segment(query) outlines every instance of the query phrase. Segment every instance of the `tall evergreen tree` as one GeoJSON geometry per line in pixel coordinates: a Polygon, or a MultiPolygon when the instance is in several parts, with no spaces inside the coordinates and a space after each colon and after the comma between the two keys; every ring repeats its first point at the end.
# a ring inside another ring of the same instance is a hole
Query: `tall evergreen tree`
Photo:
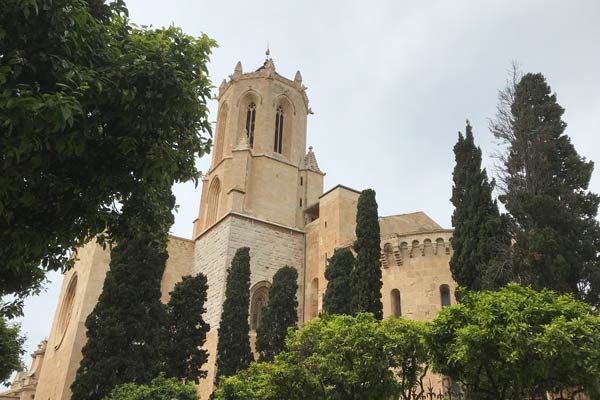
{"type": "Polygon", "coordinates": [[[175,202],[167,182],[156,185],[162,189],[149,192],[142,188],[123,207],[121,224],[119,228],[119,243],[111,251],[110,268],[106,276],[102,292],[95,307],[86,320],[87,335],[88,339],[82,350],[83,357],[72,386],[72,400],[101,400],[117,385],[129,382],[137,384],[148,383],[159,374],[163,363],[162,352],[166,321],[165,307],[161,302],[161,281],[168,256],[166,249],[169,228],[173,222],[172,208],[175,202]]]}
{"type": "Polygon", "coordinates": [[[263,316],[257,330],[256,349],[260,356],[260,361],[272,361],[276,355],[284,349],[288,328],[292,327],[296,329],[298,320],[298,304],[297,297],[298,283],[297,285],[298,274],[296,269],[288,266],[285,266],[277,271],[273,277],[273,284],[269,292],[269,297],[268,304],[265,308],[263,316]]]}
{"type": "Polygon", "coordinates": [[[333,256],[329,260],[328,264],[325,271],[325,277],[328,281],[326,291],[323,300],[323,311],[332,314],[339,314],[352,315],[352,309],[351,305],[352,299],[352,294],[350,290],[350,279],[355,260],[354,256],[349,248],[335,249],[333,256]]]}
{"type": "Polygon", "coordinates": [[[362,191],[359,197],[357,206],[356,233],[357,238],[353,245],[357,255],[355,265],[351,275],[352,307],[354,313],[361,312],[371,312],[378,319],[383,319],[383,313],[381,299],[382,275],[380,261],[380,228],[378,218],[378,209],[375,191],[370,188],[362,191]]]}
{"type": "Polygon", "coordinates": [[[218,334],[217,357],[217,381],[222,376],[230,376],[248,367],[253,358],[250,346],[249,335],[249,327],[250,267],[250,256],[248,247],[241,247],[236,252],[227,275],[225,298],[218,334]]]}
{"type": "Polygon", "coordinates": [[[166,341],[165,362],[165,372],[168,377],[174,377],[199,384],[199,378],[206,378],[207,371],[199,369],[208,361],[208,352],[202,348],[205,342],[207,333],[211,327],[204,321],[203,315],[206,311],[205,305],[208,287],[206,275],[199,274],[193,277],[187,275],[175,286],[167,306],[168,316],[168,328],[166,341]]]}
{"type": "Polygon", "coordinates": [[[72,387],[72,400],[100,400],[110,393],[116,385],[128,382],[141,384],[149,382],[158,375],[162,361],[161,348],[162,330],[166,321],[164,306],[160,301],[160,283],[168,255],[157,243],[148,244],[148,237],[139,237],[119,243],[112,251],[110,265],[99,300],[86,322],[88,340],[82,351],[83,357],[72,387]]]}
{"type": "Polygon", "coordinates": [[[471,290],[494,289],[507,283],[512,275],[509,268],[500,268],[507,265],[503,259],[510,245],[510,238],[505,220],[500,215],[496,201],[492,199],[493,183],[488,182],[487,171],[481,168],[482,157],[480,148],[475,145],[471,125],[467,120],[465,136],[460,133],[454,149],[456,163],[453,174],[453,187],[451,201],[455,208],[452,218],[454,229],[452,240],[453,254],[450,261],[450,268],[454,279],[461,287],[471,290]]]}
{"type": "Polygon", "coordinates": [[[513,263],[519,280],[539,288],[549,288],[561,293],[574,293],[578,298],[600,306],[600,227],[596,218],[600,201],[599,195],[587,191],[594,164],[580,156],[565,133],[566,124],[562,119],[564,110],[558,103],[543,75],[530,73],[523,76],[518,83],[508,90],[510,102],[501,102],[496,123],[491,125],[495,136],[506,142],[507,147],[504,156],[503,175],[504,193],[500,198],[512,217],[513,234],[515,242],[513,263]]]}

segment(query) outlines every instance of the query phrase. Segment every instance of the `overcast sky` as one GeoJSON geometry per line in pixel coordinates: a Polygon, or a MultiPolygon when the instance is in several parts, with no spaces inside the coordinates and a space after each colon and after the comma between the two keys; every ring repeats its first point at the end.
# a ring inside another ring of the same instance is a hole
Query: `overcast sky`
{"type": "MultiPolygon", "coordinates": [[[[581,155],[600,163],[600,4],[598,0],[579,1],[526,1],[522,0],[470,1],[265,1],[127,0],[130,16],[134,23],[161,26],[175,24],[191,35],[205,33],[218,41],[209,69],[215,87],[232,72],[237,61],[242,61],[244,71],[254,70],[263,63],[268,42],[277,72],[292,79],[297,69],[301,71],[314,115],[308,117],[308,144],[313,146],[321,169],[326,172],[325,190],[339,183],[358,189],[371,188],[376,189],[380,215],[424,211],[445,228],[451,227],[451,173],[454,163],[452,148],[467,118],[472,122],[476,142],[482,147],[485,165],[492,171],[494,162],[489,156],[497,147],[488,129],[488,119],[494,115],[498,90],[504,87],[512,61],[517,61],[525,72],[543,72],[564,109],[568,133],[581,155]]],[[[48,334],[56,306],[61,280],[59,274],[50,274],[51,281],[46,292],[28,301],[22,323],[29,353],[48,334]]],[[[190,183],[174,187],[179,209],[172,232],[176,235],[190,238],[201,190],[190,183]]],[[[592,176],[591,189],[600,193],[600,171],[592,176]]],[[[207,171],[209,156],[199,161],[200,169],[207,171]]],[[[216,119],[216,100],[211,106],[211,120],[216,119]]]]}

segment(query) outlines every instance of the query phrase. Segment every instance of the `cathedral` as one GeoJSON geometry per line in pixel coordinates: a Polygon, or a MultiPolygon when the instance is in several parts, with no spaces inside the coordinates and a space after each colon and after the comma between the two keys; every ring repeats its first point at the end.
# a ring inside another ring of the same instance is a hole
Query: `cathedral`
{"type": "MultiPolygon", "coordinates": [[[[298,315],[300,323],[318,317],[327,285],[324,274],[328,259],[337,247],[350,247],[355,237],[356,206],[360,191],[338,184],[324,191],[324,173],[319,167],[312,147],[307,147],[307,117],[311,111],[300,71],[291,80],[277,73],[272,59],[267,57],[263,65],[255,71],[244,72],[241,63],[237,64],[232,75],[218,89],[218,111],[211,167],[203,177],[199,211],[191,239],[171,236],[168,247],[169,257],[162,281],[162,301],[168,301],[169,293],[182,276],[202,273],[207,276],[209,285],[205,319],[210,325],[206,346],[210,355],[207,365],[208,375],[197,387],[203,400],[212,392],[215,372],[217,332],[224,298],[227,269],[237,248],[244,246],[250,247],[251,267],[250,338],[253,345],[262,310],[267,303],[273,274],[285,264],[298,270],[298,315]]],[[[442,307],[452,302],[456,285],[449,270],[452,229],[444,229],[423,212],[380,217],[381,239],[382,297],[384,316],[401,315],[410,319],[431,320],[442,307]]],[[[36,353],[33,369],[17,376],[28,384],[17,384],[0,399],[68,400],[72,384],[82,356],[81,351],[86,339],[85,320],[97,302],[110,261],[110,252],[91,242],[79,250],[75,267],[65,273],[57,308],[48,338],[36,353]]]]}

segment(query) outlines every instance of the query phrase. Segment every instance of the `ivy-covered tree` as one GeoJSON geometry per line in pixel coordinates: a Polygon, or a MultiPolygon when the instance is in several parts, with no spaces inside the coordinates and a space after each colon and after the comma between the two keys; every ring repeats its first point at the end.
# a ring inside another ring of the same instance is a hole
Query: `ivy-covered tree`
{"type": "Polygon", "coordinates": [[[276,355],[280,353],[285,347],[285,340],[288,332],[288,328],[296,328],[298,320],[298,304],[297,297],[298,283],[297,285],[298,274],[296,269],[288,266],[285,266],[277,271],[273,277],[273,283],[269,293],[269,300],[257,330],[256,345],[256,349],[260,356],[260,361],[272,361],[276,355]]]}
{"type": "Polygon", "coordinates": [[[355,260],[353,253],[349,248],[341,248],[335,250],[333,256],[327,261],[329,261],[325,271],[325,277],[328,281],[326,291],[323,298],[323,311],[329,314],[339,314],[352,315],[352,293],[349,289],[350,287],[351,275],[355,260]]]}
{"type": "Polygon", "coordinates": [[[354,313],[363,312],[369,312],[379,319],[383,319],[383,307],[381,301],[382,275],[380,261],[380,228],[378,218],[378,208],[375,196],[375,191],[371,189],[362,190],[358,200],[356,223],[356,240],[354,244],[354,249],[357,255],[354,268],[351,275],[352,308],[354,313]]]}
{"type": "Polygon", "coordinates": [[[207,371],[200,369],[208,361],[208,352],[202,348],[206,340],[206,335],[210,328],[209,324],[204,321],[203,315],[206,311],[205,304],[207,297],[208,284],[206,276],[201,273],[195,276],[186,276],[179,282],[175,286],[167,306],[168,318],[165,358],[165,372],[167,376],[181,379],[198,384],[200,378],[206,378],[207,371]]]}
{"type": "Polygon", "coordinates": [[[453,278],[460,286],[469,290],[479,290],[483,288],[496,288],[505,284],[512,278],[510,263],[506,261],[509,255],[510,241],[506,220],[500,216],[496,201],[492,199],[493,183],[488,182],[487,171],[481,168],[482,157],[480,148],[475,145],[471,126],[467,120],[465,135],[459,132],[459,137],[454,149],[456,163],[453,174],[453,187],[451,201],[455,208],[451,219],[454,229],[452,240],[453,254],[450,260],[450,267],[453,278]]]}
{"type": "Polygon", "coordinates": [[[248,246],[237,249],[228,272],[226,284],[225,299],[218,333],[217,356],[217,382],[221,376],[230,376],[248,367],[253,358],[250,346],[249,335],[249,321],[250,275],[250,255],[248,246]]]}
{"type": "Polygon", "coordinates": [[[4,317],[0,316],[0,383],[5,385],[9,384],[8,380],[13,372],[19,370],[22,366],[21,356],[24,353],[23,346],[25,339],[20,333],[20,326],[17,324],[9,324],[4,317]]]}
{"type": "Polygon", "coordinates": [[[580,156],[565,133],[566,123],[561,119],[564,112],[543,75],[528,73],[505,91],[499,106],[498,116],[491,126],[495,135],[507,145],[502,157],[503,169],[501,177],[504,189],[500,199],[505,205],[512,218],[513,237],[515,241],[513,262],[518,281],[531,284],[536,288],[549,288],[561,293],[574,293],[578,298],[600,306],[600,227],[597,218],[600,196],[587,190],[593,169],[593,163],[580,156]]]}
{"type": "Polygon", "coordinates": [[[175,202],[169,188],[164,187],[155,202],[153,196],[144,196],[142,192],[123,206],[122,217],[128,223],[121,226],[121,241],[112,249],[110,264],[98,302],[86,320],[87,341],[82,350],[83,357],[71,388],[73,400],[101,400],[117,385],[125,383],[146,384],[160,373],[163,363],[163,342],[167,321],[165,308],[161,301],[161,281],[168,256],[166,249],[168,238],[167,231],[173,221],[171,210],[175,202]]]}
{"type": "Polygon", "coordinates": [[[22,312],[22,298],[38,290],[48,269],[58,270],[72,264],[71,252],[101,232],[114,237],[113,227],[119,217],[116,204],[126,205],[134,191],[141,187],[150,194],[157,183],[196,180],[200,177],[194,161],[209,150],[211,144],[207,105],[211,86],[207,74],[207,64],[214,41],[206,36],[196,38],[186,35],[178,27],[155,29],[131,24],[123,1],[73,0],[3,0],[0,9],[0,185],[0,299],[9,294],[16,296],[2,311],[14,315],[22,312]]]}

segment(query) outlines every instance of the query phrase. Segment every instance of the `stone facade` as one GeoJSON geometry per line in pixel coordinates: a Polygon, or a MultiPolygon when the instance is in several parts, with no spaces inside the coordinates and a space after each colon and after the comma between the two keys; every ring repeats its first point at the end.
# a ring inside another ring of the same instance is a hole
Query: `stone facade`
{"type": "MultiPolygon", "coordinates": [[[[298,269],[299,322],[303,322],[319,316],[327,283],[323,275],[328,261],[336,248],[351,246],[354,238],[358,191],[339,185],[323,194],[324,173],[320,170],[312,148],[306,149],[306,119],[311,112],[300,72],[291,80],[277,74],[272,59],[268,58],[258,70],[245,74],[239,62],[230,78],[220,85],[218,98],[219,104],[212,164],[204,178],[198,216],[195,221],[192,239],[170,237],[169,258],[162,282],[162,301],[167,303],[171,289],[184,275],[204,273],[209,282],[207,309],[205,317],[211,328],[205,346],[209,350],[208,377],[197,387],[203,400],[213,391],[218,328],[224,296],[228,268],[237,248],[245,246],[250,247],[251,263],[250,339],[254,347],[256,329],[275,272],[285,264],[298,269]]],[[[430,320],[453,297],[455,286],[449,270],[451,230],[445,230],[421,212],[380,218],[384,316],[402,315],[412,319],[430,320]]],[[[84,321],[96,303],[110,262],[110,253],[92,242],[80,249],[75,268],[65,274],[63,285],[35,395],[36,400],[69,400],[70,387],[81,359],[81,350],[86,341],[84,321]]],[[[432,375],[434,385],[439,386],[439,379],[432,375]]]]}

